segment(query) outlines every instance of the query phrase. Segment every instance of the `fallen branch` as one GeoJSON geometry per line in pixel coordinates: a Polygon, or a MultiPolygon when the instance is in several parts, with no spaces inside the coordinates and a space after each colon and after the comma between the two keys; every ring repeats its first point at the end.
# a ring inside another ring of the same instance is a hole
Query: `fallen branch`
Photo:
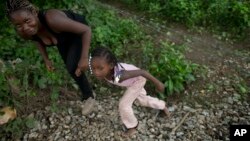
{"type": "Polygon", "coordinates": [[[174,134],[177,129],[181,126],[190,113],[190,112],[186,113],[185,115],[176,127],[172,129],[171,134],[174,134]]]}

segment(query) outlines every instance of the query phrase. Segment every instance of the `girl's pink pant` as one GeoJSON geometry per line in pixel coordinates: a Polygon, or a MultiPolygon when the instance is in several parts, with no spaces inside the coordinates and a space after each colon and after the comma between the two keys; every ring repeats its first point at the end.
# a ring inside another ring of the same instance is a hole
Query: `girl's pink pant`
{"type": "Polygon", "coordinates": [[[146,90],[145,92],[144,86],[146,82],[146,79],[141,77],[138,81],[135,82],[132,86],[128,87],[124,94],[120,100],[119,105],[119,111],[121,118],[122,121],[127,128],[132,128],[136,126],[137,126],[138,122],[137,119],[134,114],[132,107],[134,101],[137,99],[141,106],[149,107],[157,109],[161,109],[161,110],[165,108],[165,102],[162,100],[158,100],[160,99],[149,96],[146,95],[146,90]]]}

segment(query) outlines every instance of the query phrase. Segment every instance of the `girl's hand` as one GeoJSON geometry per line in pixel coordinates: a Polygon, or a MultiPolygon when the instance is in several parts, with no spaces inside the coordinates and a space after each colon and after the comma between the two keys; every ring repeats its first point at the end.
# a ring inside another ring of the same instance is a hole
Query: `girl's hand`
{"type": "Polygon", "coordinates": [[[54,71],[54,68],[51,61],[50,60],[46,60],[48,61],[45,61],[45,64],[48,71],[54,71]]]}
{"type": "Polygon", "coordinates": [[[162,82],[158,82],[156,86],[156,88],[159,92],[164,93],[165,89],[165,87],[163,83],[162,82]]]}
{"type": "Polygon", "coordinates": [[[85,58],[80,60],[78,64],[78,66],[75,72],[75,74],[78,78],[82,73],[83,70],[83,72],[87,70],[88,66],[88,58],[87,57],[85,58]]]}

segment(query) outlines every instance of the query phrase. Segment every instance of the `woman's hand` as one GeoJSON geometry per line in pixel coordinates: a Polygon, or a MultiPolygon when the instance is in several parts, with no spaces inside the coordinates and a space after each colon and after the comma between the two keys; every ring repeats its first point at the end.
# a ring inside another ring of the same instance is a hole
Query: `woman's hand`
{"type": "Polygon", "coordinates": [[[78,64],[78,66],[75,72],[75,74],[78,78],[82,73],[82,72],[86,71],[88,67],[88,58],[87,57],[82,59],[81,59],[78,64]]]}
{"type": "Polygon", "coordinates": [[[50,60],[46,60],[45,63],[46,67],[48,71],[54,71],[54,68],[51,61],[50,60]]]}

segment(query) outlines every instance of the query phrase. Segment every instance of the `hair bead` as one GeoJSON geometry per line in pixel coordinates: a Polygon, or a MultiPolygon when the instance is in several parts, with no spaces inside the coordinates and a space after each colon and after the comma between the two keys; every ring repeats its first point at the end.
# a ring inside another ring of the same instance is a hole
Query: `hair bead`
{"type": "Polygon", "coordinates": [[[88,62],[90,73],[93,74],[92,68],[91,65],[91,60],[92,58],[90,54],[89,56],[89,61],[88,62]]]}

